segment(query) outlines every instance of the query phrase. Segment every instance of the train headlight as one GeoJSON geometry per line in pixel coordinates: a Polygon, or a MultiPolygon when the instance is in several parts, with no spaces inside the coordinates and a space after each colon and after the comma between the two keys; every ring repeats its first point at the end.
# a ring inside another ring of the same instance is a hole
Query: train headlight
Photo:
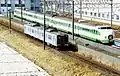
{"type": "Polygon", "coordinates": [[[113,35],[109,35],[108,38],[110,40],[114,39],[113,38],[113,35]]]}

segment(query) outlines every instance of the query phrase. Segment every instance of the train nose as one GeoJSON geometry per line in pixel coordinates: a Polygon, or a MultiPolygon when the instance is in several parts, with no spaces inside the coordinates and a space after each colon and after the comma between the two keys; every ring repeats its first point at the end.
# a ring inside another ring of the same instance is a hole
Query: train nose
{"type": "Polygon", "coordinates": [[[108,38],[110,40],[114,39],[113,38],[113,35],[109,35],[108,38]]]}

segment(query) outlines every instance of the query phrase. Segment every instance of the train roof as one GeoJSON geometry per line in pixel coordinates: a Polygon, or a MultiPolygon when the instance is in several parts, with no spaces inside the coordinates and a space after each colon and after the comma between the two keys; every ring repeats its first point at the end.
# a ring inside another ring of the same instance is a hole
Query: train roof
{"type": "Polygon", "coordinates": [[[95,26],[99,29],[112,29],[111,26],[108,26],[103,25],[99,26],[95,26]]]}
{"type": "MultiPolygon", "coordinates": [[[[53,17],[53,15],[47,14],[45,14],[49,17],[58,18],[65,20],[70,21],[72,22],[72,18],[68,17],[60,16],[58,15],[53,17]]],[[[79,19],[80,20],[75,19],[74,21],[76,22],[83,23],[87,23],[88,21],[87,20],[79,19]]],[[[24,10],[24,11],[37,14],[44,14],[42,13],[36,12],[31,10],[24,10]]],[[[16,8],[16,9],[21,10],[20,8],[16,8]]]]}
{"type": "MultiPolygon", "coordinates": [[[[37,29],[44,30],[44,27],[41,25],[39,25],[35,23],[26,23],[28,24],[24,24],[24,25],[36,28],[37,29]]],[[[46,29],[46,32],[50,32],[52,34],[59,35],[63,35],[65,34],[61,32],[51,28],[46,29]]]]}
{"type": "MultiPolygon", "coordinates": [[[[96,24],[89,22],[91,21],[81,19],[77,20],[75,18],[74,22],[75,20],[75,24],[79,24],[80,26],[88,28],[92,28],[96,29],[104,27],[109,27],[111,26],[107,26],[102,24],[96,24]]],[[[65,21],[66,19],[66,22],[71,22],[72,24],[72,18],[68,18],[61,16],[55,16],[52,18],[55,18],[59,20],[65,21]]],[[[24,10],[27,12],[34,13],[39,15],[40,14],[40,15],[42,14],[37,12],[30,10],[24,10]]],[[[49,14],[45,14],[48,16],[46,17],[51,17],[53,16],[49,14]]],[[[16,8],[19,9],[20,11],[20,8],[16,8]]]]}

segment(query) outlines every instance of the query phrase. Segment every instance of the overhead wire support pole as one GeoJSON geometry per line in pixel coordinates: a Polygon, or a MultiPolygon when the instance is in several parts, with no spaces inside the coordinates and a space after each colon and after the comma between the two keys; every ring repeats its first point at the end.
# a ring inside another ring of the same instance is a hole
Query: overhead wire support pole
{"type": "Polygon", "coordinates": [[[82,19],[82,0],[80,0],[80,19],[82,19]]]}
{"type": "Polygon", "coordinates": [[[11,10],[9,10],[9,23],[10,21],[9,29],[11,35],[11,10]]]}
{"type": "Polygon", "coordinates": [[[0,14],[2,14],[1,9],[1,0],[0,1],[0,14]]]}
{"type": "Polygon", "coordinates": [[[113,22],[112,18],[113,20],[113,14],[112,16],[113,12],[113,0],[109,0],[111,1],[111,28],[112,26],[112,20],[113,22]]]}
{"type": "Polygon", "coordinates": [[[45,5],[46,7],[45,0],[44,1],[44,51],[45,49],[45,36],[46,24],[46,19],[45,18],[46,12],[45,5]]]}
{"type": "Polygon", "coordinates": [[[5,0],[6,10],[7,16],[8,18],[8,0],[5,0]]]}
{"type": "Polygon", "coordinates": [[[53,2],[52,0],[50,6],[51,4],[51,15],[53,15],[53,8],[52,4],[53,6],[53,2]]]}
{"type": "Polygon", "coordinates": [[[65,8],[64,10],[65,6],[65,5],[64,1],[62,1],[63,3],[63,15],[64,13],[65,8]]]}
{"type": "Polygon", "coordinates": [[[20,4],[21,10],[21,21],[23,24],[23,11],[22,4],[22,0],[20,0],[20,4]]]}
{"type": "Polygon", "coordinates": [[[74,41],[74,0],[72,2],[72,29],[73,39],[74,41]]]}

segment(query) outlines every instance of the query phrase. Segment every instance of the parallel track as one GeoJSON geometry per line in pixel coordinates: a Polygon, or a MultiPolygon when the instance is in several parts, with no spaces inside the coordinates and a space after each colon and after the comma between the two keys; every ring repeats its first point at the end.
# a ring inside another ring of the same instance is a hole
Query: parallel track
{"type": "Polygon", "coordinates": [[[71,57],[73,57],[79,61],[77,62],[81,61],[87,63],[89,65],[90,65],[95,68],[99,69],[103,71],[108,71],[106,72],[112,73],[116,75],[120,76],[120,71],[117,70],[111,67],[107,66],[106,66],[95,61],[91,60],[88,58],[86,58],[82,56],[69,52],[62,52],[65,54],[71,57]]]}
{"type": "MultiPolygon", "coordinates": [[[[92,61],[89,59],[82,56],[76,54],[72,52],[64,51],[58,51],[54,49],[54,53],[58,54],[62,54],[75,58],[78,62],[81,61],[85,63],[94,67],[95,68],[102,70],[104,73],[104,71],[108,71],[110,73],[120,76],[120,71],[119,71],[115,69],[104,65],[94,61],[92,61]]],[[[14,30],[17,31],[18,33],[18,30],[14,30]]]]}
{"type": "Polygon", "coordinates": [[[104,75],[106,75],[106,73],[110,75],[111,76],[120,76],[120,71],[113,68],[109,66],[104,65],[98,62],[94,61],[89,58],[87,58],[78,54],[74,53],[75,52],[65,51],[59,51],[54,49],[54,50],[51,51],[58,55],[66,55],[73,58],[74,58],[80,65],[82,61],[83,63],[89,65],[91,68],[96,69],[97,69],[103,72],[104,75]]]}

